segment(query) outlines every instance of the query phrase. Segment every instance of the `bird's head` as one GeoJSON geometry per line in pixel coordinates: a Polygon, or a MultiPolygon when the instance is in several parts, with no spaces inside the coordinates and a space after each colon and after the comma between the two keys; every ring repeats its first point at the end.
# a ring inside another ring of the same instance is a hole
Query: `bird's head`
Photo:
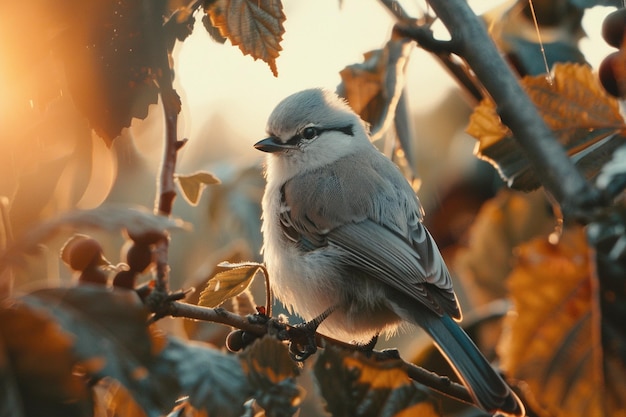
{"type": "Polygon", "coordinates": [[[272,157],[268,158],[268,165],[280,165],[285,174],[290,177],[298,173],[318,168],[331,163],[342,157],[357,151],[364,144],[370,145],[366,125],[345,101],[332,92],[321,89],[309,89],[294,94],[286,98],[278,104],[269,117],[267,127],[268,137],[254,144],[256,149],[270,153],[272,157]]]}

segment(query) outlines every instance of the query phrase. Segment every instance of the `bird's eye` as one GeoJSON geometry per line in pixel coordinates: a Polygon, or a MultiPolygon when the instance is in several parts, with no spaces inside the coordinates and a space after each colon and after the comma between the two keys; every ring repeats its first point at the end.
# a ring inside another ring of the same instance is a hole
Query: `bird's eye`
{"type": "Polygon", "coordinates": [[[309,140],[314,138],[319,135],[318,134],[318,129],[314,127],[306,127],[302,132],[301,134],[302,138],[309,140]]]}

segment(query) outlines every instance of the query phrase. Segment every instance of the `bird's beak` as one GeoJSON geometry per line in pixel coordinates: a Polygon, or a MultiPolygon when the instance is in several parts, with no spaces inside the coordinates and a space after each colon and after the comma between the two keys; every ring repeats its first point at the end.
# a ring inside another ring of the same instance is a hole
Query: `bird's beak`
{"type": "Polygon", "coordinates": [[[261,151],[271,153],[283,152],[292,149],[296,148],[295,146],[287,144],[281,142],[280,139],[274,136],[269,137],[264,139],[254,144],[255,148],[261,151]]]}

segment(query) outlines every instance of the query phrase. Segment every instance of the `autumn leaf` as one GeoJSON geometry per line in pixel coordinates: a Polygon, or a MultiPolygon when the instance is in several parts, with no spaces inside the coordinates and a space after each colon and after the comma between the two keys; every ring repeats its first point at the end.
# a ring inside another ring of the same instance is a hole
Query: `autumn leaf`
{"type": "Polygon", "coordinates": [[[318,355],[314,368],[314,374],[322,395],[326,401],[328,411],[334,416],[376,416],[380,415],[402,417],[415,416],[430,417],[439,416],[436,406],[428,398],[427,394],[419,389],[408,377],[400,360],[375,361],[355,352],[348,352],[332,346],[328,346],[318,355]]]}
{"type": "Polygon", "coordinates": [[[188,175],[176,175],[175,179],[181,191],[183,196],[188,203],[193,206],[197,205],[201,196],[202,192],[207,185],[218,184],[220,183],[219,179],[212,174],[207,172],[198,172],[188,175]]]}
{"type": "Polygon", "coordinates": [[[510,378],[523,381],[524,396],[535,411],[541,416],[604,415],[604,385],[612,382],[602,380],[601,346],[596,334],[600,318],[594,311],[593,283],[594,279],[586,239],[582,228],[566,229],[558,244],[553,244],[542,238],[538,238],[518,248],[517,264],[509,279],[510,291],[514,306],[513,312],[506,317],[504,325],[505,333],[498,347],[501,366],[510,378]]]}
{"type": "MultiPolygon", "coordinates": [[[[581,167],[587,176],[594,176],[608,157],[607,146],[612,150],[618,140],[612,141],[616,134],[623,131],[626,127],[619,110],[619,104],[617,100],[607,95],[588,66],[576,64],[555,64],[550,80],[545,75],[524,77],[522,85],[546,122],[570,156],[583,155],[590,151],[581,167]],[[587,150],[597,144],[605,145],[600,149],[587,150]]],[[[522,149],[513,138],[513,134],[502,122],[497,112],[495,103],[490,99],[485,99],[477,107],[471,117],[466,132],[478,140],[474,153],[480,158],[486,160],[496,167],[511,187],[527,191],[538,187],[541,183],[532,171],[522,149]]]]}
{"type": "Polygon", "coordinates": [[[220,35],[230,40],[233,45],[238,46],[244,55],[250,55],[255,59],[261,59],[268,64],[275,77],[278,73],[275,61],[282,49],[280,45],[284,31],[283,23],[286,18],[283,12],[282,2],[278,0],[217,0],[209,3],[205,10],[211,21],[213,27],[219,28],[220,35]]]}
{"type": "Polygon", "coordinates": [[[272,336],[266,336],[254,341],[252,345],[238,355],[243,369],[251,386],[255,391],[254,397],[259,405],[265,409],[267,416],[292,416],[296,411],[303,394],[300,388],[295,382],[295,378],[299,373],[298,368],[290,358],[287,347],[281,342],[272,336]]]}
{"type": "Polygon", "coordinates": [[[218,306],[226,300],[237,295],[246,290],[260,269],[266,274],[263,265],[252,262],[247,263],[235,264],[220,264],[220,266],[230,268],[230,269],[220,272],[210,279],[206,287],[201,293],[198,305],[213,308],[218,306]]]}

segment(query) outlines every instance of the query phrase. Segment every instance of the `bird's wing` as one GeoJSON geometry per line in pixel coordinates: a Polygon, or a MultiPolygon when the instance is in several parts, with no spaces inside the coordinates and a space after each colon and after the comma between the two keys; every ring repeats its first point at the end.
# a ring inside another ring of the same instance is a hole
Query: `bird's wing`
{"type": "Polygon", "coordinates": [[[455,294],[452,288],[450,276],[437,247],[425,228],[421,224],[423,240],[410,242],[383,226],[368,219],[358,223],[349,223],[332,230],[327,235],[328,243],[341,248],[344,255],[340,261],[347,265],[358,268],[369,276],[375,277],[386,284],[419,301],[438,314],[447,313],[455,318],[460,318],[460,312],[455,294]]]}
{"type": "Polygon", "coordinates": [[[356,268],[367,275],[411,296],[439,314],[445,312],[456,318],[460,318],[460,312],[447,268],[432,238],[421,222],[421,209],[408,183],[385,157],[377,153],[365,158],[345,158],[323,169],[293,178],[281,188],[281,207],[279,217],[284,235],[297,244],[304,251],[312,251],[332,244],[340,248],[344,254],[340,262],[350,268],[356,268]],[[367,171],[369,175],[363,175],[365,164],[370,164],[367,171]]]}

